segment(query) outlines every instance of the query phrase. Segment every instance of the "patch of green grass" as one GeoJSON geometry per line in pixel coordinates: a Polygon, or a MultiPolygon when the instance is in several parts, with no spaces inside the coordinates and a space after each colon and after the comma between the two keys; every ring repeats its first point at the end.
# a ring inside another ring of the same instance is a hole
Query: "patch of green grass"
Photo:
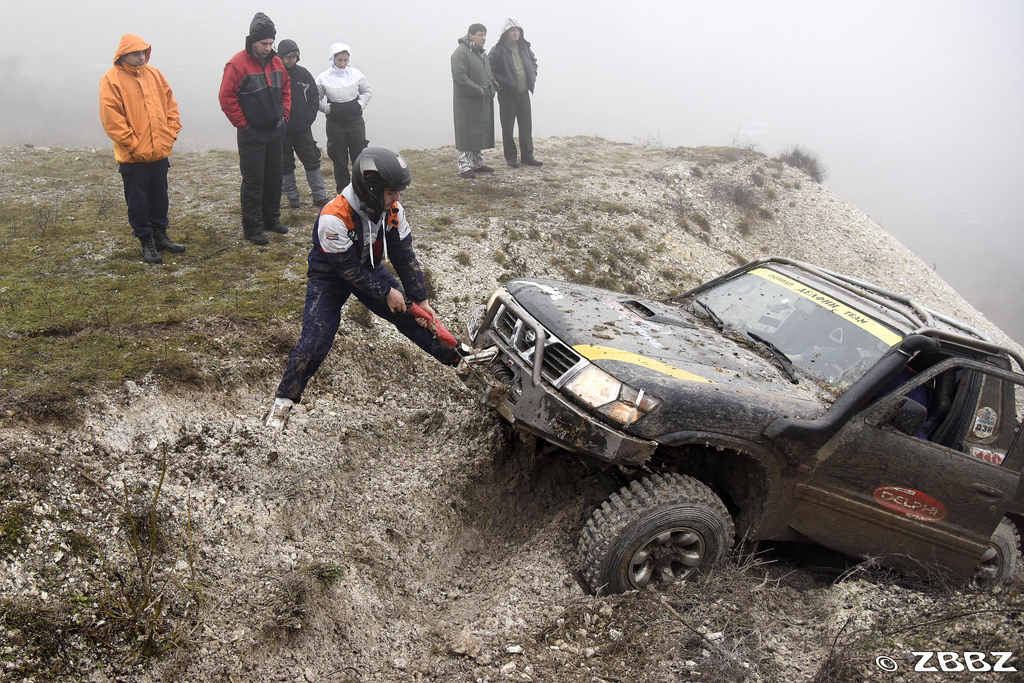
{"type": "Polygon", "coordinates": [[[84,398],[149,374],[165,384],[205,387],[218,380],[208,375],[199,350],[223,361],[238,358],[238,347],[209,342],[210,333],[244,331],[242,345],[253,349],[273,342],[277,320],[294,319],[303,304],[302,275],[309,241],[298,228],[286,237],[275,236],[269,247],[258,248],[242,239],[237,202],[237,174],[234,154],[184,156],[171,170],[171,236],[187,235],[185,254],[165,254],[164,266],[144,265],[127,223],[120,179],[110,153],[16,151],[14,160],[4,168],[5,200],[0,215],[0,247],[4,254],[4,268],[0,270],[0,412],[30,420],[73,420],[82,413],[84,398]],[[37,196],[40,178],[61,177],[61,191],[37,196]],[[183,181],[190,187],[186,193],[174,189],[183,181]],[[204,197],[200,202],[191,195],[193,186],[204,197]]]}
{"type": "Polygon", "coordinates": [[[346,568],[342,565],[332,562],[327,562],[311,566],[311,573],[320,581],[326,583],[333,583],[345,578],[346,574],[346,568]]]}
{"type": "Polygon", "coordinates": [[[34,519],[31,506],[26,503],[13,503],[4,505],[0,512],[0,556],[7,556],[16,550],[19,545],[23,545],[27,538],[28,528],[34,519]]]}

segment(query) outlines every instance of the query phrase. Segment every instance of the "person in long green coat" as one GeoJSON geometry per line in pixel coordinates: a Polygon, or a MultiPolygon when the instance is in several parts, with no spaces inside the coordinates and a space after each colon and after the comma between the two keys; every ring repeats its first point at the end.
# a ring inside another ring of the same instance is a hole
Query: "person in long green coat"
{"type": "Polygon", "coordinates": [[[470,26],[466,35],[459,38],[457,47],[451,57],[451,67],[454,91],[453,100],[456,147],[459,153],[457,167],[460,176],[469,179],[480,173],[493,173],[493,168],[485,165],[481,150],[495,147],[494,120],[494,98],[497,88],[484,47],[487,31],[483,24],[475,23],[470,26]]]}

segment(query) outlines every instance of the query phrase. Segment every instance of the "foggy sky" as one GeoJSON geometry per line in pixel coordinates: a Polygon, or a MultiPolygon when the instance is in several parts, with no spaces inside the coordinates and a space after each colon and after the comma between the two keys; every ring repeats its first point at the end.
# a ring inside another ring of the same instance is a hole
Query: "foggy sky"
{"type": "MultiPolygon", "coordinates": [[[[543,137],[578,134],[670,146],[753,145],[771,157],[796,143],[818,155],[830,171],[827,185],[877,220],[1015,339],[1024,343],[1024,310],[1020,280],[1021,163],[1024,158],[1024,3],[1019,0],[829,0],[702,0],[555,2],[549,0],[356,3],[337,4],[299,0],[242,5],[182,0],[173,4],[42,0],[7,8],[5,40],[0,49],[0,145],[110,146],[98,120],[97,87],[123,33],[137,33],[153,46],[151,63],[167,75],[180,106],[184,128],[175,149],[183,151],[234,147],[234,131],[218,107],[217,93],[225,61],[242,48],[252,14],[262,10],[277,23],[277,39],[296,39],[302,52],[301,64],[315,76],[329,65],[328,45],[340,41],[352,45],[352,64],[364,72],[375,91],[365,115],[370,143],[408,149],[453,145],[449,56],[472,21],[488,26],[488,50],[498,39],[502,22],[510,13],[520,21],[540,63],[533,104],[538,156],[544,158],[543,137]]],[[[321,117],[313,128],[322,148],[325,139],[321,117]]],[[[500,162],[500,149],[484,154],[500,162]]]]}

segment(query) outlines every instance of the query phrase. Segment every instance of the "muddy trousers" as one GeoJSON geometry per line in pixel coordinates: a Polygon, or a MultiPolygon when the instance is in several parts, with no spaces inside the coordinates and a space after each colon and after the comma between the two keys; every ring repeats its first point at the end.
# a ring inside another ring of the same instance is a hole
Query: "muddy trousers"
{"type": "MultiPolygon", "coordinates": [[[[414,317],[408,313],[393,313],[387,306],[385,301],[368,296],[337,276],[319,279],[325,273],[315,273],[311,271],[307,286],[302,329],[299,340],[290,355],[285,372],[275,396],[299,402],[308,382],[317,371],[331,349],[340,323],[341,309],[352,294],[373,313],[392,324],[398,331],[443,364],[456,365],[459,359],[453,350],[444,346],[433,333],[416,323],[414,317]]],[[[374,276],[389,283],[394,288],[403,291],[397,279],[384,265],[378,265],[374,271],[374,276]]]]}
{"type": "Polygon", "coordinates": [[[282,190],[282,138],[285,129],[283,125],[273,130],[237,129],[237,139],[240,169],[242,177],[241,192],[241,207],[243,230],[246,235],[259,233],[280,223],[280,202],[282,190]]]}
{"type": "Polygon", "coordinates": [[[169,204],[167,179],[169,166],[169,162],[166,158],[158,161],[133,163],[120,163],[119,168],[123,183],[129,223],[132,229],[132,235],[140,239],[151,235],[156,231],[166,232],[169,224],[168,219],[169,204]]]}
{"type": "Polygon", "coordinates": [[[320,167],[321,152],[310,129],[297,133],[288,131],[282,140],[283,148],[283,189],[290,202],[294,203],[299,201],[300,196],[295,177],[295,157],[297,156],[303,167],[312,197],[315,202],[326,202],[327,195],[320,167]]]}
{"type": "Polygon", "coordinates": [[[513,163],[518,161],[516,143],[514,133],[514,127],[518,119],[520,147],[523,161],[533,160],[534,152],[532,128],[532,108],[529,90],[522,93],[514,93],[510,95],[502,93],[498,94],[499,114],[499,119],[502,132],[503,154],[507,163],[513,163]]]}

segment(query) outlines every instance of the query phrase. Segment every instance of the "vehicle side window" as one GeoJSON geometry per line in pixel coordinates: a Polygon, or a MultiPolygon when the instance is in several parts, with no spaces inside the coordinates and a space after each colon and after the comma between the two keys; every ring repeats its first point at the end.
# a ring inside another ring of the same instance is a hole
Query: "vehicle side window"
{"type": "Polygon", "coordinates": [[[972,409],[968,414],[965,434],[961,450],[977,458],[1001,465],[1013,442],[1016,424],[1012,385],[992,376],[982,375],[976,401],[973,402],[972,409]],[[1008,397],[1006,389],[1011,389],[1008,397]]]}
{"type": "Polygon", "coordinates": [[[974,368],[953,367],[922,383],[910,382],[901,392],[905,397],[927,406],[927,417],[916,437],[936,443],[989,463],[1000,465],[1011,451],[1021,423],[1021,410],[1018,406],[1017,397],[1021,392],[1016,383],[974,368]]]}

